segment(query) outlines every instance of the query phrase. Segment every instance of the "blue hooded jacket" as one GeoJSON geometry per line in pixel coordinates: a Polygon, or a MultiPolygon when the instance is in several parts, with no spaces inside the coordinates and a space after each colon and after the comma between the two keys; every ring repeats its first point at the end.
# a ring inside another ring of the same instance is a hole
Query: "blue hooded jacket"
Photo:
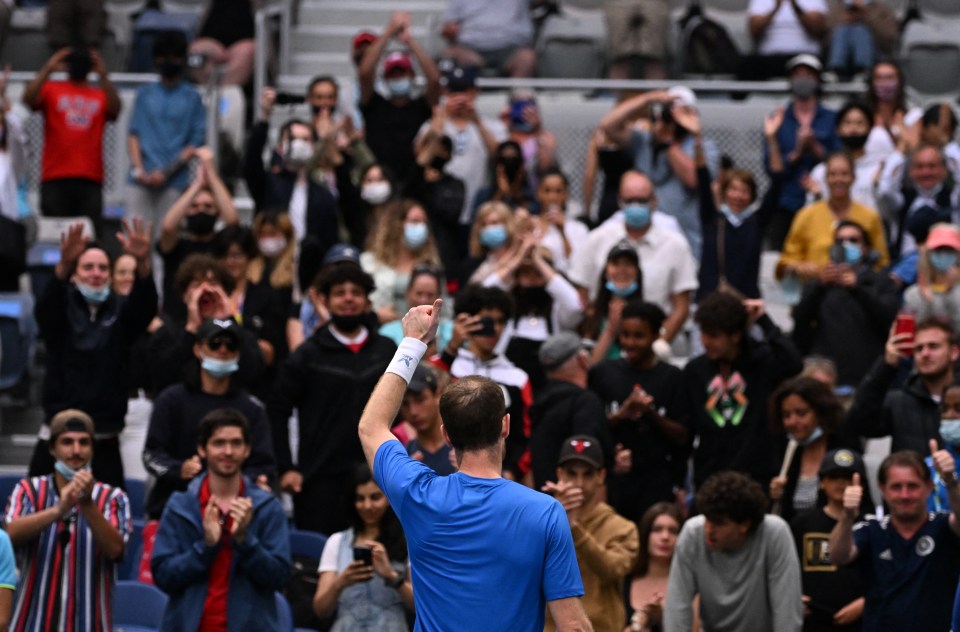
{"type": "MultiPolygon", "coordinates": [[[[284,585],[290,574],[291,561],[287,523],[280,501],[245,479],[245,495],[253,500],[253,516],[242,543],[235,542],[230,574],[227,610],[228,632],[279,632],[282,628],[276,606],[274,593],[284,585]]],[[[151,562],[154,583],[170,597],[159,630],[179,631],[198,629],[207,595],[209,571],[219,548],[205,546],[199,499],[200,488],[206,473],[193,480],[186,491],[173,494],[167,502],[156,536],[151,562]]]]}

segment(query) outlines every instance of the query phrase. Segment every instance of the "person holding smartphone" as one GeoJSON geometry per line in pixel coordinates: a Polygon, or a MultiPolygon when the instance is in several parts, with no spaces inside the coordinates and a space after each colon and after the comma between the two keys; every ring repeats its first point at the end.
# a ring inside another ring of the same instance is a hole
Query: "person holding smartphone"
{"type": "Polygon", "coordinates": [[[463,289],[456,297],[454,331],[452,338],[441,354],[440,363],[455,378],[477,375],[487,377],[500,385],[506,394],[507,410],[510,414],[510,435],[506,440],[506,453],[503,460],[504,476],[513,480],[526,480],[532,483],[532,470],[527,446],[530,434],[529,409],[533,402],[533,390],[528,374],[497,351],[508,321],[513,315],[513,302],[506,291],[498,287],[485,287],[472,284],[463,289]]]}
{"type": "Polygon", "coordinates": [[[373,479],[370,468],[363,463],[355,469],[349,491],[353,496],[350,528],[331,535],[326,543],[319,564],[319,580],[313,602],[314,611],[318,617],[328,617],[336,610],[333,628],[336,632],[358,632],[369,630],[392,632],[408,631],[405,609],[413,611],[414,597],[407,566],[407,545],[401,525],[382,490],[373,479]]]}

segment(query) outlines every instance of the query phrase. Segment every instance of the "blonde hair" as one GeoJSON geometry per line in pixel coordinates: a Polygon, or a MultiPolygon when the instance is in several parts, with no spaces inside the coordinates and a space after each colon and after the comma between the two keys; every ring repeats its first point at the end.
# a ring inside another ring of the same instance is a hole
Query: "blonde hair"
{"type": "Polygon", "coordinates": [[[483,257],[486,253],[486,249],[480,242],[481,224],[488,215],[495,214],[499,223],[503,224],[507,231],[507,241],[504,246],[512,247],[516,231],[516,222],[513,214],[509,206],[502,202],[496,201],[489,201],[480,206],[474,219],[469,239],[469,254],[474,257],[483,257]]]}
{"type": "MultiPolygon", "coordinates": [[[[275,213],[264,212],[257,215],[253,224],[252,231],[255,238],[259,239],[264,226],[268,224],[277,228],[287,240],[286,248],[277,258],[269,279],[269,285],[274,288],[285,288],[293,286],[295,268],[294,259],[296,244],[294,228],[287,212],[275,213]]],[[[247,270],[247,280],[255,284],[260,283],[266,268],[266,258],[260,254],[249,262],[247,270]]]]}
{"type": "Polygon", "coordinates": [[[439,266],[440,260],[432,228],[428,218],[426,222],[429,228],[427,240],[425,244],[415,251],[410,250],[403,241],[404,226],[408,213],[415,207],[425,211],[420,203],[409,199],[391,201],[381,212],[375,227],[368,240],[366,250],[372,254],[377,260],[391,266],[395,264],[401,247],[407,249],[410,253],[415,264],[421,263],[439,266]]]}

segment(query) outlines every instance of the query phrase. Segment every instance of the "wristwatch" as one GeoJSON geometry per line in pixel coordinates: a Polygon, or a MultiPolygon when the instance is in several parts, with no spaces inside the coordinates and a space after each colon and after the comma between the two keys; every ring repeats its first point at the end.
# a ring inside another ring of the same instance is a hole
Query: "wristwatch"
{"type": "Polygon", "coordinates": [[[399,571],[396,578],[392,580],[386,580],[385,582],[387,586],[394,589],[398,589],[405,581],[405,573],[399,571]]]}

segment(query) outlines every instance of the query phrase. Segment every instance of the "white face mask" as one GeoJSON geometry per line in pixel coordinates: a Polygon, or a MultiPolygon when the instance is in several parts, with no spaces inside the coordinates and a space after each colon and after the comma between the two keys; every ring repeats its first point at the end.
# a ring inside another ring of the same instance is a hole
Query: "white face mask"
{"type": "Polygon", "coordinates": [[[287,245],[287,239],[283,237],[265,237],[258,240],[258,247],[261,253],[262,254],[267,257],[276,257],[284,251],[287,245]]]}
{"type": "Polygon", "coordinates": [[[384,203],[390,198],[391,192],[391,187],[388,181],[379,181],[363,185],[361,192],[361,196],[363,200],[372,205],[378,205],[384,203]]]}
{"type": "Polygon", "coordinates": [[[288,165],[295,168],[300,168],[309,161],[313,154],[313,146],[308,140],[294,138],[288,144],[285,156],[285,160],[288,165]]]}

